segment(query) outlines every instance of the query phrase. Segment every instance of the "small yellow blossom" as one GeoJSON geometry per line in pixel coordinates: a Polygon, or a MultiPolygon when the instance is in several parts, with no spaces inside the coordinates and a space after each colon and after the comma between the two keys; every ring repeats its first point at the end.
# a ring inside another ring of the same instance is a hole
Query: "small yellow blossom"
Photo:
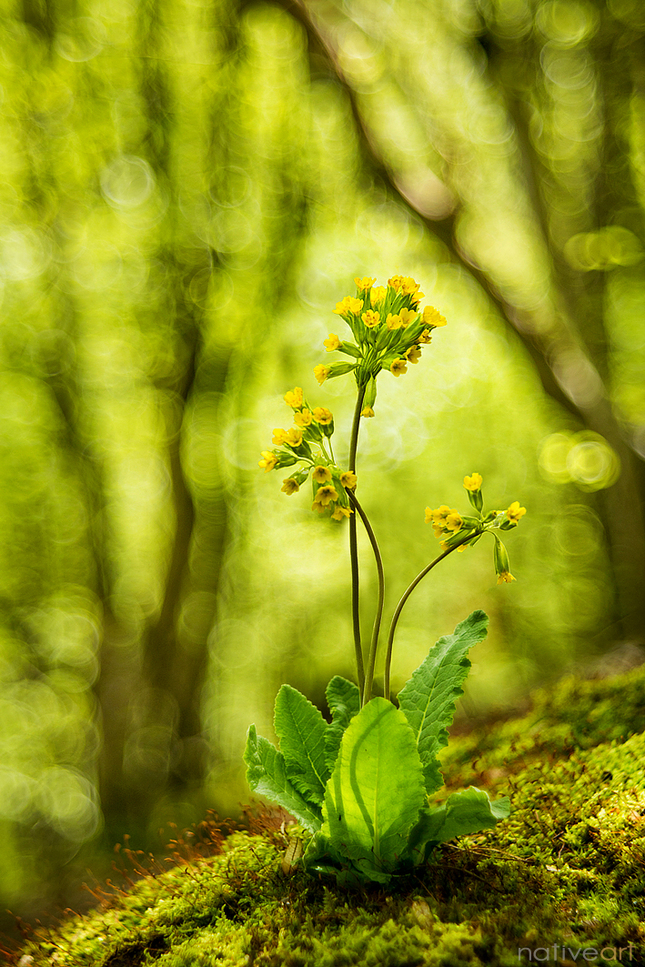
{"type": "Polygon", "coordinates": [[[346,295],[343,300],[337,303],[333,313],[341,315],[345,315],[349,313],[357,314],[361,309],[363,305],[363,301],[346,295]]]}
{"type": "Polygon", "coordinates": [[[314,500],[314,509],[317,509],[316,504],[323,508],[328,506],[333,501],[338,501],[338,494],[334,487],[328,484],[320,487],[316,492],[314,500]]]}
{"type": "Polygon", "coordinates": [[[512,523],[517,524],[521,518],[526,514],[526,508],[520,506],[519,501],[514,501],[507,510],[506,514],[508,518],[512,523]]]}
{"type": "Polygon", "coordinates": [[[347,489],[353,490],[357,484],[357,475],[350,471],[346,471],[341,474],[340,480],[342,485],[347,489]]]}
{"type": "Polygon", "coordinates": [[[356,285],[359,290],[364,291],[371,288],[376,280],[376,278],[372,278],[364,277],[362,279],[357,277],[354,281],[356,285]]]}
{"type": "Polygon", "coordinates": [[[375,416],[374,411],[372,407],[366,406],[361,412],[361,416],[365,418],[371,418],[375,416]]]}
{"type": "Polygon", "coordinates": [[[330,333],[328,339],[324,340],[324,344],[328,353],[337,350],[341,344],[341,340],[339,338],[336,334],[330,333]]]}
{"type": "Polygon", "coordinates": [[[331,411],[324,407],[316,407],[313,411],[313,418],[321,425],[330,425],[333,421],[333,415],[331,411]]]}
{"type": "Polygon", "coordinates": [[[400,317],[402,326],[405,328],[412,322],[416,319],[417,313],[411,309],[402,308],[399,312],[399,317],[400,317]]]}
{"type": "Polygon", "coordinates": [[[297,427],[291,427],[287,432],[284,442],[293,448],[297,448],[302,444],[303,436],[303,430],[297,427]]]}
{"type": "Polygon", "coordinates": [[[373,328],[380,323],[380,313],[370,310],[368,310],[362,314],[361,318],[365,325],[369,328],[373,328]]]}
{"type": "Polygon", "coordinates": [[[349,508],[337,505],[331,515],[331,519],[340,521],[345,517],[349,518],[352,512],[349,508]]]}
{"type": "Polygon", "coordinates": [[[420,287],[420,283],[415,282],[413,278],[409,277],[405,277],[402,279],[401,286],[402,292],[405,294],[413,294],[417,292],[420,287]]]}
{"type": "Polygon", "coordinates": [[[413,345],[406,353],[406,357],[409,362],[415,365],[421,357],[421,350],[417,347],[413,345]]]}
{"type": "Polygon", "coordinates": [[[498,575],[497,584],[508,583],[512,583],[510,582],[517,580],[507,571],[503,571],[498,575]]]}
{"type": "Polygon", "coordinates": [[[423,344],[427,344],[431,343],[432,339],[431,332],[429,329],[424,329],[421,333],[417,338],[419,343],[423,344]]]}
{"type": "Polygon", "coordinates": [[[296,386],[293,391],[290,391],[285,394],[284,399],[287,404],[293,408],[298,408],[302,406],[304,397],[302,388],[296,386]]]}
{"type": "Polygon", "coordinates": [[[432,522],[440,526],[444,526],[447,516],[454,512],[446,505],[442,505],[436,510],[431,510],[430,508],[426,508],[426,522],[432,522]]]}
{"type": "Polygon", "coordinates": [[[463,525],[463,520],[460,514],[453,510],[445,519],[445,529],[455,532],[460,530],[463,525]]]}
{"type": "Polygon", "coordinates": [[[263,459],[259,462],[259,466],[265,470],[265,472],[268,472],[275,468],[278,462],[277,457],[270,451],[261,451],[263,459]]]}
{"type": "Polygon", "coordinates": [[[372,288],[371,295],[371,302],[373,306],[383,301],[385,297],[387,291],[385,286],[376,286],[372,288]]]}
{"type": "Polygon", "coordinates": [[[283,445],[287,440],[288,435],[286,430],[279,428],[274,428],[273,433],[272,443],[277,446],[283,445]]]}
{"type": "Polygon", "coordinates": [[[475,472],[472,475],[464,477],[463,485],[465,489],[473,493],[479,491],[482,485],[483,479],[479,473],[475,472]]]}
{"type": "Polygon", "coordinates": [[[397,359],[391,364],[390,369],[391,373],[397,377],[402,374],[407,372],[407,359],[397,359]]]}
{"type": "Polygon", "coordinates": [[[386,319],[386,325],[389,330],[395,330],[401,328],[402,324],[401,316],[399,314],[395,314],[389,313],[386,319]]]}
{"type": "Polygon", "coordinates": [[[332,474],[328,467],[320,465],[316,466],[312,474],[312,479],[319,484],[325,484],[331,482],[332,478],[332,474]]]}
{"type": "Polygon", "coordinates": [[[312,412],[309,409],[305,408],[298,412],[294,414],[294,421],[298,427],[307,427],[311,425],[313,418],[312,412]]]}
{"type": "Polygon", "coordinates": [[[291,495],[299,491],[300,487],[297,481],[293,478],[287,478],[283,481],[283,485],[281,491],[286,493],[287,495],[291,495]]]}
{"type": "Polygon", "coordinates": [[[330,372],[330,368],[322,364],[318,364],[314,369],[314,375],[320,385],[326,380],[330,372]]]}
{"type": "Polygon", "coordinates": [[[398,275],[388,279],[388,286],[392,287],[396,292],[400,289],[403,282],[403,276],[398,275]]]}
{"type": "Polygon", "coordinates": [[[423,309],[422,318],[424,324],[436,328],[442,327],[448,324],[444,316],[433,306],[427,306],[423,309]]]}

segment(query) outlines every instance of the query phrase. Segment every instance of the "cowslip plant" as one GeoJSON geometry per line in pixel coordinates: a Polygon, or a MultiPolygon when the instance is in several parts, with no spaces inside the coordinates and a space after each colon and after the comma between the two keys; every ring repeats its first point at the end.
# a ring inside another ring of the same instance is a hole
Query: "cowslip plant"
{"type": "Polygon", "coordinates": [[[470,666],[468,651],[486,637],[488,618],[481,610],[473,613],[450,634],[439,639],[393,702],[389,693],[395,631],[404,605],[420,581],[442,560],[490,535],[498,584],[513,582],[507,550],[498,534],[515,528],[526,511],[516,500],[505,510],[485,510],[480,473],[467,474],[463,483],[471,507],[468,515],[443,503],[436,509],[426,507],[425,518],[440,541],[441,553],[410,582],[392,615],[385,649],[383,698],[372,694],[383,615],[385,583],[383,561],[374,531],[357,495],[356,459],[361,418],[374,418],[379,372],[388,371],[397,378],[420,359],[422,346],[430,345],[433,331],[447,323],[435,307],[418,308],[423,295],[413,278],[396,276],[377,287],[373,278],[356,278],[356,294],[338,302],[334,311],[346,322],[354,339],[344,341],[332,332],[324,343],[327,351],[348,355],[352,361],[318,365],[313,372],[320,386],[328,379],[353,372],[357,393],[346,464],[338,464],[333,449],[334,420],[329,408],[310,405],[299,386],[283,397],[293,413],[293,427],[273,429],[273,449],[263,451],[260,465],[266,472],[290,467],[281,490],[293,496],[310,478],[314,510],[339,522],[348,519],[352,599],[352,620],[357,683],[336,675],[325,690],[331,722],[302,693],[285,683],[276,697],[274,723],[280,749],[249,727],[244,757],[250,789],[283,807],[297,819],[308,839],[301,859],[308,871],[333,875],[341,885],[368,882],[386,883],[426,862],[437,845],[455,837],[492,827],[511,812],[507,797],[492,803],[486,792],[473,787],[450,795],[440,806],[431,800],[443,784],[437,755],[448,742],[448,730],[470,666]],[[374,554],[379,581],[370,642],[364,648],[359,613],[358,517],[362,520],[374,554]]]}

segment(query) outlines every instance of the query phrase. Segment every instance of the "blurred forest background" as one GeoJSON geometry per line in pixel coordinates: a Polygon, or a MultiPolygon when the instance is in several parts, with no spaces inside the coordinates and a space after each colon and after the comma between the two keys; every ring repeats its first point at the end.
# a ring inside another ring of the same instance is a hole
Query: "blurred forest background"
{"type": "MultiPolygon", "coordinates": [[[[259,471],[259,452],[291,417],[282,395],[296,384],[336,416],[335,452],[346,447],[353,402],[351,376],[316,386],[312,367],[328,360],[321,341],[344,326],[332,307],[353,290],[353,276],[411,275],[449,321],[404,377],[380,376],[376,419],[363,421],[359,465],[361,496],[384,550],[390,612],[407,583],[438,551],[423,508],[444,503],[466,510],[463,475],[481,472],[488,507],[520,500],[529,512],[507,542],[517,583],[497,588],[490,545],[454,555],[417,590],[399,625],[393,683],[399,687],[436,639],[479,606],[492,616],[488,640],[477,648],[461,715],[481,719],[516,707],[530,689],[570,671],[605,672],[641,660],[645,620],[645,259],[645,4],[634,0],[2,0],[0,60],[0,828],[0,906],[30,918],[49,905],[74,903],[87,867],[103,876],[116,841],[155,850],[161,826],[196,823],[209,807],[231,816],[248,797],[240,755],[249,722],[271,738],[273,697],[286,680],[323,706],[323,687],[333,673],[353,675],[346,524],[317,518],[307,494],[284,496],[279,475],[259,471]]],[[[368,547],[361,536],[366,622],[375,579],[368,547]]]]}

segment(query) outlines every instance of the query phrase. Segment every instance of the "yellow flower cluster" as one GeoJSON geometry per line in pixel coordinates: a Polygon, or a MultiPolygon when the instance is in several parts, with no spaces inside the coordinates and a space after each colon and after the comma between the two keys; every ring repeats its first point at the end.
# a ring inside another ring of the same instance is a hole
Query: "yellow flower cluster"
{"type": "Polygon", "coordinates": [[[420,284],[411,277],[397,276],[390,277],[386,286],[376,286],[374,277],[356,277],[356,296],[347,296],[337,303],[334,312],[342,317],[351,330],[353,341],[343,341],[336,333],[330,333],[324,344],[327,352],[339,352],[354,358],[352,363],[320,364],[315,367],[314,374],[319,384],[330,378],[353,371],[358,385],[364,392],[363,417],[373,417],[376,394],[376,377],[384,368],[396,377],[406,373],[408,364],[416,364],[421,356],[421,347],[430,343],[432,330],[446,325],[446,320],[436,308],[427,305],[420,313],[419,304],[424,295],[420,290],[420,284]]]}
{"type": "Polygon", "coordinates": [[[332,519],[339,521],[352,514],[348,492],[356,488],[357,478],[353,472],[341,470],[334,462],[330,442],[334,431],[333,413],[326,407],[310,407],[305,398],[302,388],[296,387],[284,395],[285,402],[293,409],[294,425],[288,429],[274,428],[272,442],[277,449],[263,451],[259,466],[266,472],[276,469],[300,464],[299,468],[283,481],[282,491],[288,495],[296,494],[311,474],[314,501],[311,508],[322,514],[329,509],[332,519]]]}
{"type": "Polygon", "coordinates": [[[457,550],[462,551],[467,546],[476,543],[484,533],[489,532],[495,538],[494,555],[494,562],[499,583],[509,583],[516,579],[511,575],[508,554],[496,531],[513,529],[526,512],[525,508],[520,506],[519,501],[513,501],[506,511],[492,511],[484,516],[483,509],[483,497],[481,491],[483,479],[479,473],[475,472],[464,477],[463,484],[476,515],[463,515],[459,511],[444,504],[433,510],[428,506],[425,511],[425,522],[432,524],[435,536],[441,540],[441,547],[443,551],[457,550]]]}

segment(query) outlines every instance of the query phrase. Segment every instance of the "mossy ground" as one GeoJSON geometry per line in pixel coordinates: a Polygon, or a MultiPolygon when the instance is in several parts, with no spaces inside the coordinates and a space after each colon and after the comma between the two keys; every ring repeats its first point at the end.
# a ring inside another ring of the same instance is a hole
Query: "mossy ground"
{"type": "Polygon", "coordinates": [[[528,715],[453,741],[443,757],[447,791],[472,783],[488,789],[492,796],[510,795],[513,809],[510,820],[486,833],[463,838],[436,851],[434,862],[417,877],[402,880],[389,889],[348,892],[298,871],[286,876],[282,868],[289,835],[276,824],[260,833],[237,832],[223,841],[219,855],[193,859],[164,873],[144,875],[135,887],[84,917],[71,917],[56,929],[33,938],[13,960],[23,967],[131,967],[155,963],[159,967],[337,967],[362,964],[383,967],[470,967],[538,962],[645,965],[645,668],[608,681],[564,681],[552,695],[538,694],[528,715]]]}

